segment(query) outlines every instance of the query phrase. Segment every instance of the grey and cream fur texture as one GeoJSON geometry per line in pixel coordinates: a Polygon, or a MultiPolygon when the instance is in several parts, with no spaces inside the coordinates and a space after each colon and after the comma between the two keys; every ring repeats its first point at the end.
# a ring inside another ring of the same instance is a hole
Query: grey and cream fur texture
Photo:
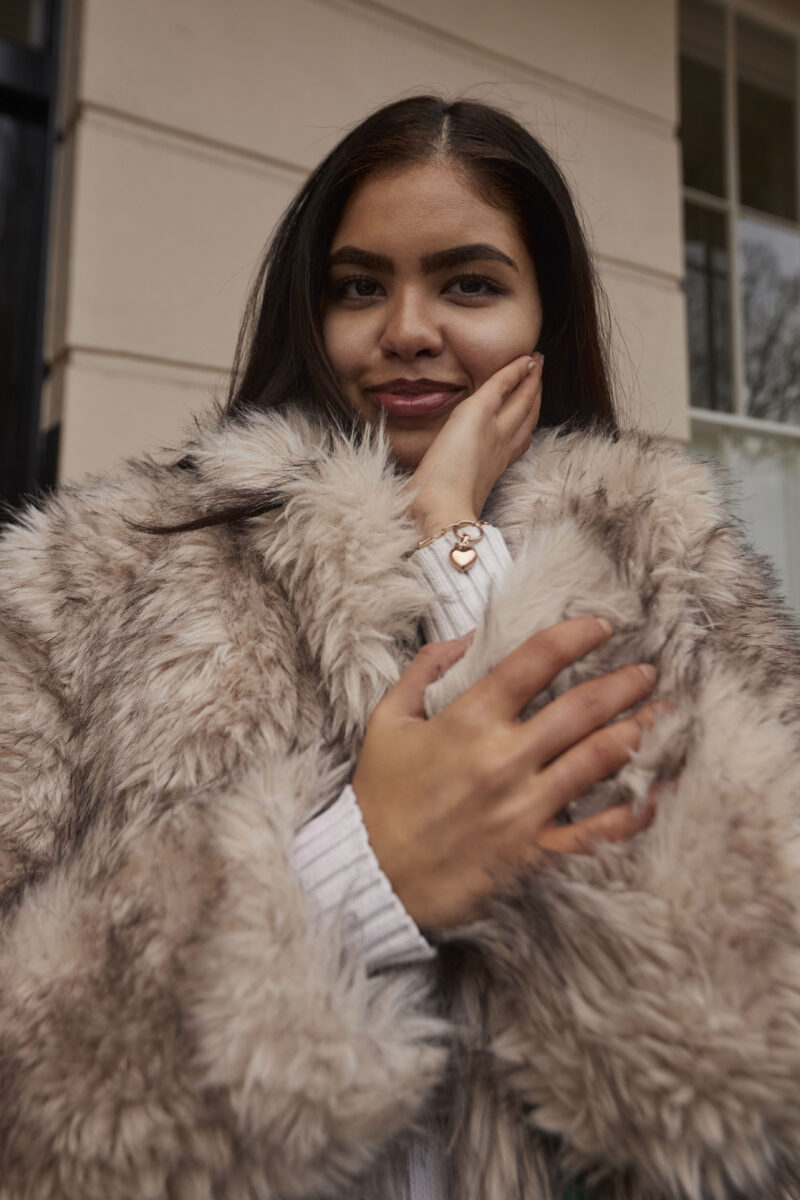
{"type": "Polygon", "coordinates": [[[4,537],[0,558],[2,705],[0,712],[0,1200],[260,1200],[399,1196],[403,1149],[416,1128],[441,1127],[453,1200],[554,1200],[565,1178],[582,1173],[594,1197],[681,1200],[800,1197],[800,649],[764,564],[743,546],[709,471],[667,445],[640,437],[544,433],[496,486],[486,515],[502,529],[515,561],[464,658],[427,695],[432,715],[535,630],[582,612],[608,616],[617,630],[608,644],[557,678],[555,690],[637,658],[659,666],[658,694],[676,707],[648,735],[632,763],[576,806],[584,812],[661,787],[656,821],[631,842],[548,863],[510,881],[483,921],[442,935],[437,965],[368,975],[340,924],[320,928],[286,855],[295,830],[335,797],[354,766],[369,714],[415,653],[428,596],[415,568],[405,480],[393,470],[380,439],[353,444],[298,408],[227,426],[211,421],[168,462],[142,461],[32,507],[4,537]],[[279,507],[247,521],[161,537],[139,525],[189,520],[224,503],[271,493],[279,507]]]}

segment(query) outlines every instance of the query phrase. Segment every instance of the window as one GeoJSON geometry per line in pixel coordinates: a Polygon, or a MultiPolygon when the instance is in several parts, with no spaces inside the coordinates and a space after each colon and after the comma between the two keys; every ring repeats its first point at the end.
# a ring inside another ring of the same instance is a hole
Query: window
{"type": "Polygon", "coordinates": [[[759,547],[773,558],[787,597],[800,612],[800,226],[800,144],[799,83],[800,43],[796,34],[757,22],[732,4],[709,0],[680,0],[681,139],[684,191],[684,243],[693,447],[721,459],[739,480],[739,508],[759,547]]]}

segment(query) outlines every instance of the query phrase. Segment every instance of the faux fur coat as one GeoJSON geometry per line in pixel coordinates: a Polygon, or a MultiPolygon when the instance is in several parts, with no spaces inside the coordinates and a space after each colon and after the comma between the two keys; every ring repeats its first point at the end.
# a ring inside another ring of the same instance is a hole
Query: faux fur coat
{"type": "Polygon", "coordinates": [[[320,928],[286,855],[296,829],[336,796],[353,768],[369,714],[415,652],[428,595],[415,566],[405,487],[378,440],[354,445],[297,409],[226,427],[210,422],[168,462],[142,461],[32,507],[4,537],[0,559],[2,702],[0,713],[0,1200],[234,1200],[398,1196],[403,1147],[417,1127],[443,1129],[452,1200],[551,1200],[567,1175],[584,1174],[591,1195],[708,1200],[800,1196],[800,651],[765,564],[743,547],[709,472],[671,447],[642,437],[544,433],[496,486],[486,515],[502,529],[515,561],[464,659],[428,692],[429,711],[438,710],[532,632],[571,614],[607,615],[617,631],[607,644],[558,677],[555,692],[629,660],[652,660],[675,714],[661,719],[630,766],[579,803],[581,811],[647,792],[653,780],[667,780],[653,825],[628,843],[553,862],[519,878],[483,921],[443,936],[437,965],[367,974],[340,924],[320,928]],[[268,494],[279,506],[244,522],[161,536],[136,525],[186,521],[223,504],[268,494]]]}

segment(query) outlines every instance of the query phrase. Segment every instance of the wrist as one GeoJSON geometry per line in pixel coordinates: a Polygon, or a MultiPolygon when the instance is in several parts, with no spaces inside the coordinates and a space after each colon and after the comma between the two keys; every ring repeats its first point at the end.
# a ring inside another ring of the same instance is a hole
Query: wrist
{"type": "Polygon", "coordinates": [[[461,511],[456,517],[450,513],[417,523],[420,534],[420,540],[433,539],[443,531],[449,529],[457,523],[475,522],[477,518],[470,512],[461,511]]]}
{"type": "Polygon", "coordinates": [[[473,504],[469,501],[461,502],[444,501],[437,503],[421,503],[416,500],[411,504],[410,513],[416,524],[421,540],[433,537],[443,530],[459,522],[475,521],[478,515],[473,504]]]}

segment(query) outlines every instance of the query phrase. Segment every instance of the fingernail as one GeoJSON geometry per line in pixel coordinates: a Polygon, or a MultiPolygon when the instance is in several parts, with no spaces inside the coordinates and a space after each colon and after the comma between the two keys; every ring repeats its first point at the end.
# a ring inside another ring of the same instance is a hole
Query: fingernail
{"type": "Polygon", "coordinates": [[[613,631],[613,626],[607,619],[603,618],[597,618],[599,624],[607,635],[610,635],[613,631]]]}
{"type": "Polygon", "coordinates": [[[657,676],[656,669],[650,664],[636,664],[638,668],[647,680],[649,682],[654,682],[657,676]]]}
{"type": "Polygon", "coordinates": [[[533,368],[536,365],[534,360],[533,359],[529,359],[527,365],[527,371],[530,372],[533,368]]]}
{"type": "Polygon", "coordinates": [[[532,356],[533,361],[537,363],[539,366],[543,366],[544,360],[544,356],[540,351],[535,351],[532,356]]]}

